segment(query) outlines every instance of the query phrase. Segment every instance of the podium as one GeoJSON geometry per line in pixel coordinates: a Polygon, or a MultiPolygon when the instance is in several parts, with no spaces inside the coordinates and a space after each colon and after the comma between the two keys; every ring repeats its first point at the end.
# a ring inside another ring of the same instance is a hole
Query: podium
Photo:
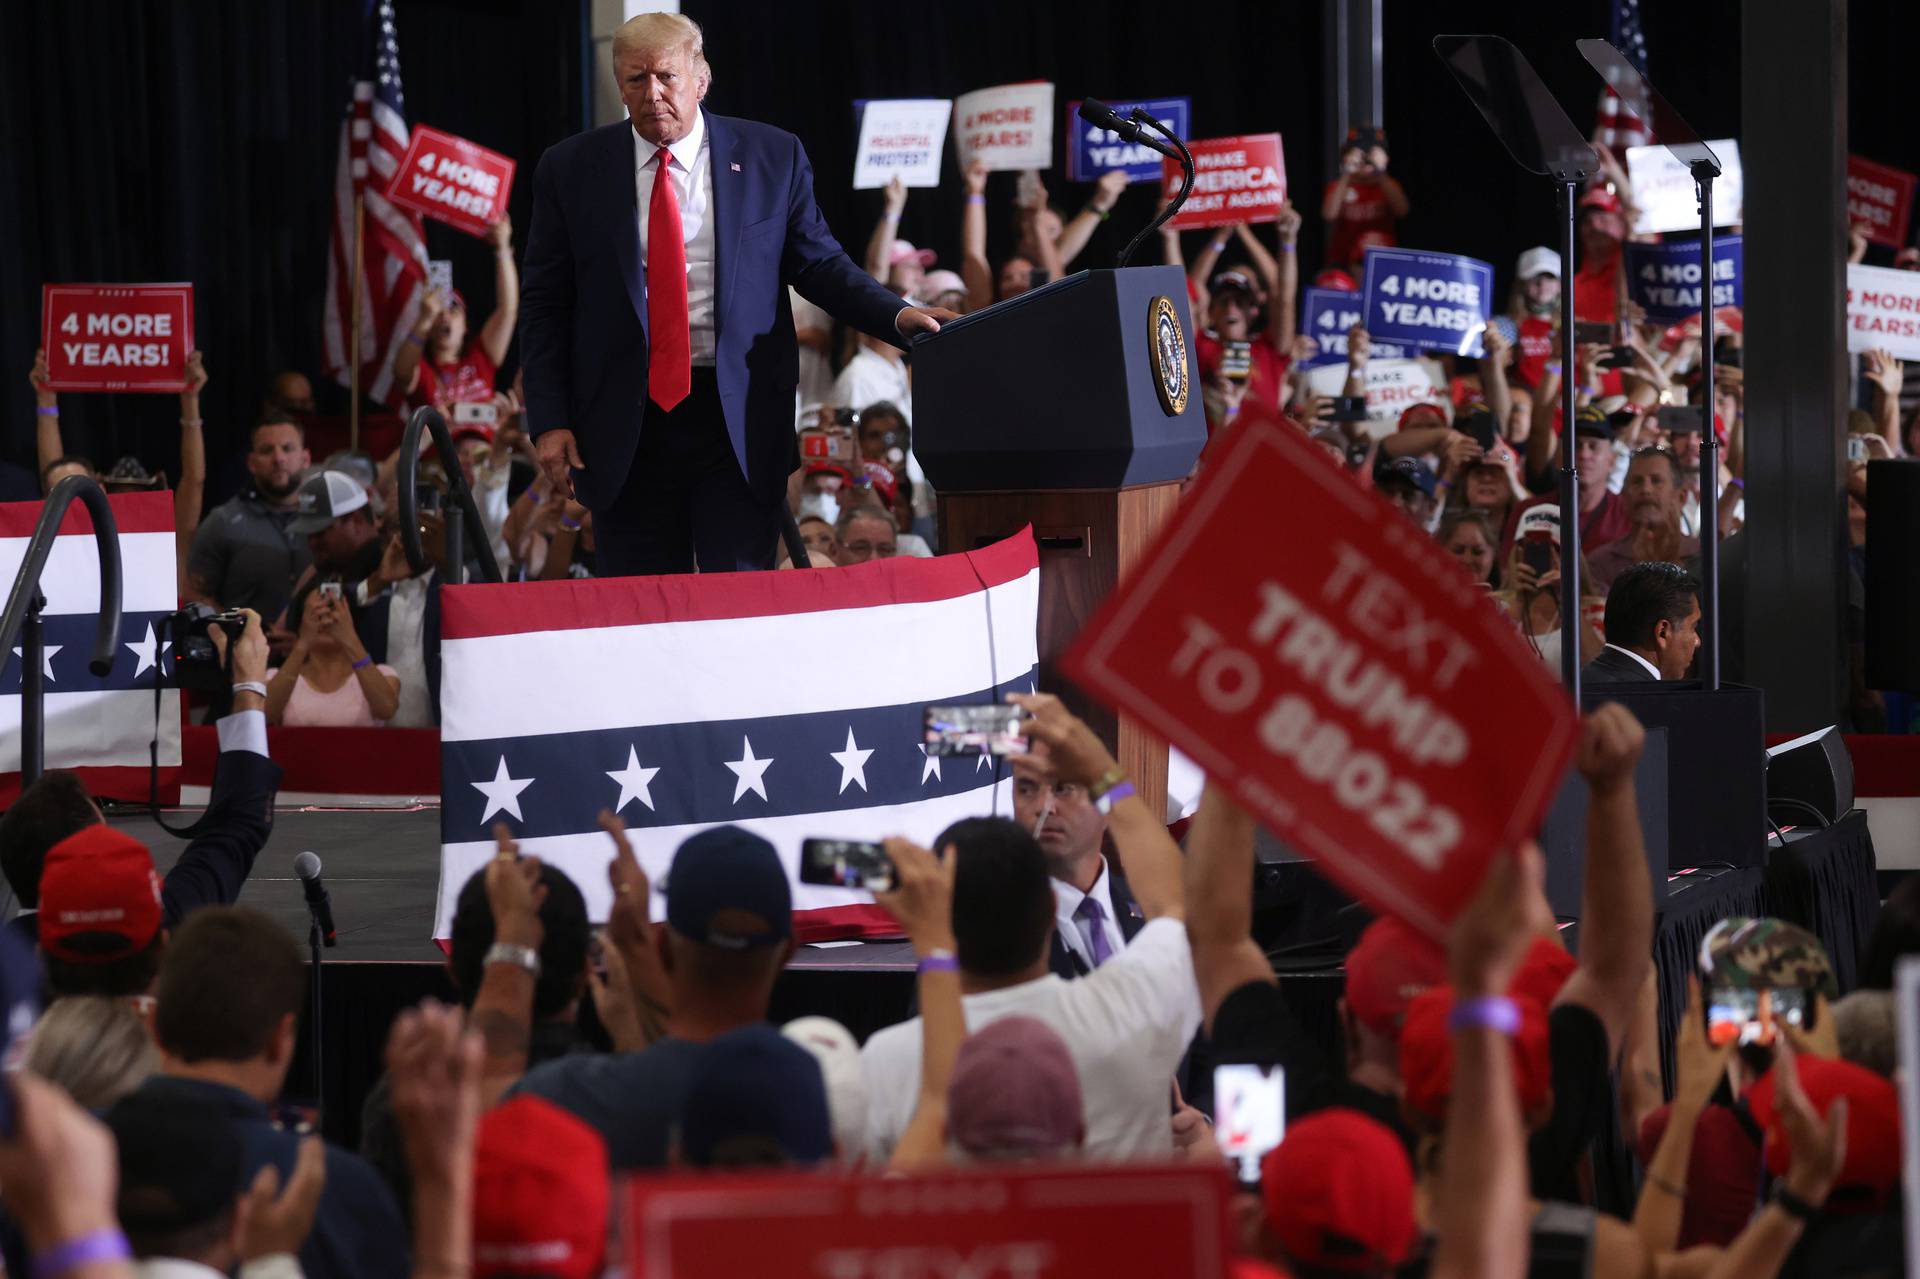
{"type": "Polygon", "coordinates": [[[916,336],[912,350],[915,407],[914,450],[940,500],[941,550],[967,551],[1033,527],[1040,563],[1038,647],[1043,690],[1056,692],[1104,738],[1150,808],[1165,811],[1166,743],[1088,698],[1059,674],[1058,659],[1117,582],[1151,548],[1206,440],[1185,274],[1176,266],[1083,271],[944,325],[939,333],[916,336]]]}

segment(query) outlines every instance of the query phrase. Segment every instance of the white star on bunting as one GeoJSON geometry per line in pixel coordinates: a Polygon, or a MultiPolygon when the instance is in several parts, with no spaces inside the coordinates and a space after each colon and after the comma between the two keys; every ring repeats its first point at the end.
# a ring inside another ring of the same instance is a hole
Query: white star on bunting
{"type": "Polygon", "coordinates": [[[750,741],[743,736],[743,758],[738,761],[725,761],[727,767],[735,773],[737,779],[733,799],[735,804],[750,790],[758,794],[765,802],[768,798],[763,775],[773,759],[756,759],[753,754],[750,741]]]}
{"type": "MultiPolygon", "coordinates": [[[[60,645],[43,645],[43,675],[47,681],[52,682],[55,678],[51,668],[52,657],[64,648],[60,645]]],[[[19,647],[14,647],[13,652],[16,657],[23,657],[23,649],[19,647]]]]}
{"type": "Polygon", "coordinates": [[[134,674],[136,678],[150,668],[157,668],[161,666],[165,650],[171,647],[171,643],[158,643],[153,626],[150,621],[146,628],[145,638],[141,641],[123,644],[135,653],[138,660],[137,668],[134,674]]]}
{"type": "Polygon", "coordinates": [[[924,760],[921,781],[923,785],[930,777],[935,780],[941,780],[941,757],[929,754],[924,744],[918,744],[917,749],[922,753],[924,760]]]}
{"type": "Polygon", "coordinates": [[[661,769],[643,767],[638,763],[636,749],[630,745],[628,760],[623,770],[608,771],[606,775],[620,785],[619,798],[613,809],[616,814],[623,810],[626,804],[637,798],[651,811],[655,809],[650,794],[650,781],[661,769]]]}
{"type": "Polygon", "coordinates": [[[851,727],[848,728],[845,750],[829,753],[841,769],[839,792],[843,794],[850,783],[858,783],[864,792],[869,790],[863,771],[866,763],[874,752],[873,748],[862,749],[857,746],[851,727]]]}
{"type": "Polygon", "coordinates": [[[503,754],[499,760],[496,774],[490,782],[473,782],[469,784],[486,796],[488,803],[479,820],[483,826],[495,813],[502,812],[508,813],[517,821],[524,821],[518,797],[522,791],[532,784],[533,778],[517,779],[510,776],[503,754]]]}

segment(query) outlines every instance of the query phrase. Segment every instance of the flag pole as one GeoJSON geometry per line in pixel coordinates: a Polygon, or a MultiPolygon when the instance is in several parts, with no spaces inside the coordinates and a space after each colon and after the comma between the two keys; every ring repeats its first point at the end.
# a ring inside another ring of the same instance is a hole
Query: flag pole
{"type": "Polygon", "coordinates": [[[363,282],[363,194],[356,189],[353,208],[353,245],[350,293],[350,367],[349,448],[357,452],[359,445],[361,403],[360,388],[361,305],[363,282]]]}

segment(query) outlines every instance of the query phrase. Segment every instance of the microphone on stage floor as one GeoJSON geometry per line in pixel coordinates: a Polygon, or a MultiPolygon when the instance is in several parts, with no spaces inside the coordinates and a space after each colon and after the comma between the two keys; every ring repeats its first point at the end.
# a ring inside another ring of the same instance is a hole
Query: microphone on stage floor
{"type": "Polygon", "coordinates": [[[313,851],[302,851],[294,860],[294,871],[302,882],[309,911],[327,947],[336,946],[337,937],[331,910],[330,897],[323,883],[321,859],[313,851]]]}
{"type": "Polygon", "coordinates": [[[1121,115],[1108,105],[1098,100],[1089,98],[1081,102],[1078,111],[1080,118],[1096,127],[1110,130],[1126,141],[1147,147],[1164,156],[1179,161],[1181,157],[1175,149],[1146,131],[1141,122],[1121,115]]]}

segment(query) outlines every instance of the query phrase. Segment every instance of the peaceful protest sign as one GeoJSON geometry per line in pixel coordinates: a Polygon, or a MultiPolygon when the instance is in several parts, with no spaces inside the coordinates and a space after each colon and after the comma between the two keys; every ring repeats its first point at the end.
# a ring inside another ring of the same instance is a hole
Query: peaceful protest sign
{"type": "Polygon", "coordinates": [[[193,286],[189,283],[122,285],[43,285],[42,345],[46,352],[51,389],[59,391],[179,392],[184,386],[186,358],[193,347],[193,286]]]}
{"type": "MultiPolygon", "coordinates": [[[[1302,368],[1313,369],[1332,364],[1344,364],[1347,358],[1347,337],[1350,330],[1362,320],[1362,295],[1356,291],[1315,287],[1303,289],[1302,318],[1299,331],[1316,342],[1317,352],[1302,363],[1302,368]]],[[[1373,360],[1391,360],[1404,358],[1412,352],[1397,344],[1373,341],[1370,348],[1373,360]]]]}
{"type": "Polygon", "coordinates": [[[1394,248],[1369,248],[1365,254],[1363,288],[1365,324],[1370,336],[1415,347],[1478,357],[1482,353],[1481,338],[1492,314],[1493,270],[1487,263],[1461,255],[1394,248]]]}
{"type": "MultiPolygon", "coordinates": [[[[1691,172],[1659,144],[1626,148],[1626,166],[1638,215],[1631,230],[1641,234],[1699,230],[1700,220],[1696,185],[1691,172]]],[[[1733,138],[1706,142],[1724,170],[1713,184],[1714,220],[1716,226],[1736,225],[1743,221],[1743,175],[1738,144],[1733,138]]]]}
{"type": "Polygon", "coordinates": [[[884,187],[892,177],[899,176],[907,187],[936,187],[939,183],[945,136],[953,105],[950,100],[867,100],[859,104],[860,122],[852,187],[857,190],[884,187]]]}
{"type": "Polygon", "coordinates": [[[477,236],[484,235],[490,225],[504,217],[516,164],[511,158],[461,138],[427,126],[413,126],[409,145],[385,192],[387,200],[477,236]]]}
{"type": "MultiPolygon", "coordinates": [[[[1162,173],[1162,155],[1147,146],[1122,139],[1118,134],[1078,118],[1079,101],[1067,103],[1065,134],[1067,141],[1068,177],[1071,182],[1091,182],[1112,171],[1126,172],[1130,183],[1158,180],[1162,173]]],[[[1161,99],[1107,103],[1123,118],[1136,109],[1144,110],[1177,137],[1186,141],[1190,130],[1191,98],[1180,97],[1161,99]]]]}
{"type": "MultiPolygon", "coordinates": [[[[1669,324],[1699,315],[1700,308],[1700,247],[1696,238],[1655,244],[1626,243],[1625,266],[1630,298],[1646,309],[1648,320],[1669,324]]],[[[1732,235],[1714,239],[1713,309],[1743,306],[1742,268],[1743,260],[1742,236],[1732,235]]]]}
{"type": "Polygon", "coordinates": [[[1897,249],[1903,246],[1915,189],[1916,175],[1856,155],[1849,155],[1847,172],[1848,215],[1850,222],[1865,229],[1869,242],[1897,249]]]}
{"type": "Polygon", "coordinates": [[[1080,686],[1164,736],[1243,802],[1255,817],[1359,898],[1437,938],[1477,888],[1492,857],[1530,835],[1553,798],[1579,729],[1572,702],[1504,615],[1433,538],[1329,460],[1299,430],[1255,418],[1232,429],[1165,530],[1155,555],[1124,579],[1064,659],[1066,671],[1080,686]],[[1287,546],[1286,555],[1247,554],[1260,547],[1287,546]]]}
{"type": "Polygon", "coordinates": [[[1920,360],[1920,272],[1850,264],[1847,279],[1847,349],[1853,352],[1882,347],[1903,360],[1920,360]]]}
{"type": "Polygon", "coordinates": [[[1054,85],[1049,82],[1028,82],[976,90],[960,97],[954,101],[954,128],[959,166],[964,172],[977,157],[991,170],[1048,169],[1053,163],[1051,122],[1053,117],[1054,85]]]}
{"type": "MultiPolygon", "coordinates": [[[[1274,221],[1286,198],[1286,178],[1281,136],[1276,133],[1190,141],[1189,146],[1195,165],[1195,180],[1188,199],[1167,225],[1177,230],[1274,221]]],[[[1169,198],[1178,192],[1182,179],[1181,167],[1174,160],[1162,157],[1162,185],[1169,198]]]]}

